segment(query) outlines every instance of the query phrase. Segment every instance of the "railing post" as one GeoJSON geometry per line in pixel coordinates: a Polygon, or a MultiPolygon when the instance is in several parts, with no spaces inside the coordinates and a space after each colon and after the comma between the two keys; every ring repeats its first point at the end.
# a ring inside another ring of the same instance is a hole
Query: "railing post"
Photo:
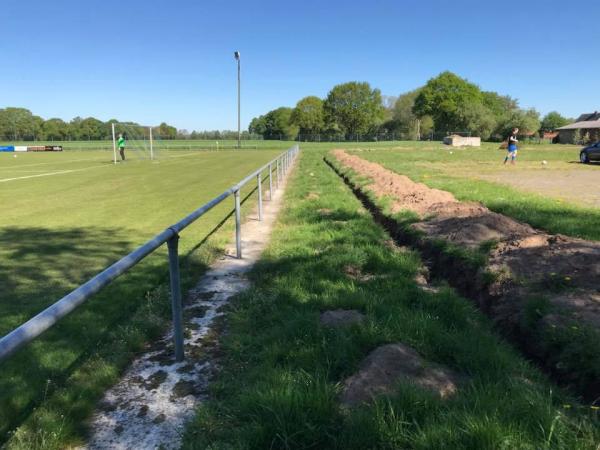
{"type": "Polygon", "coordinates": [[[262,186],[261,173],[259,172],[257,176],[258,197],[258,221],[262,221],[263,212],[262,197],[262,186]]]}
{"type": "Polygon", "coordinates": [[[240,198],[240,194],[239,189],[234,192],[235,204],[235,209],[236,231],[236,255],[238,259],[242,258],[241,234],[241,215],[240,198]]]}
{"type": "Polygon", "coordinates": [[[179,362],[183,361],[184,357],[183,319],[181,293],[178,253],[178,246],[179,236],[176,234],[167,241],[169,259],[171,294],[174,342],[175,352],[175,360],[179,362]]]}
{"type": "Polygon", "coordinates": [[[269,164],[269,200],[272,201],[273,199],[273,192],[272,173],[272,164],[269,164]]]}
{"type": "Polygon", "coordinates": [[[280,165],[279,156],[276,160],[276,185],[279,190],[280,182],[280,165]]]}

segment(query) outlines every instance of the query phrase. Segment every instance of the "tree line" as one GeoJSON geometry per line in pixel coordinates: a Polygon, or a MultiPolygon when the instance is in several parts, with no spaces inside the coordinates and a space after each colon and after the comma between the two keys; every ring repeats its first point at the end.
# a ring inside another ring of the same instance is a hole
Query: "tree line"
{"type": "MultiPolygon", "coordinates": [[[[117,132],[123,131],[131,137],[149,137],[148,127],[132,122],[123,122],[113,119],[104,122],[93,117],[84,118],[76,117],[67,122],[59,118],[44,119],[34,114],[28,109],[15,107],[0,108],[0,140],[5,141],[69,141],[92,140],[112,140],[112,124],[115,123],[117,132]]],[[[190,132],[184,129],[178,129],[164,122],[153,128],[153,136],[158,139],[189,139],[212,140],[234,140],[238,138],[238,131],[226,130],[196,131],[190,132]]],[[[242,139],[262,139],[262,136],[244,131],[240,134],[242,139]]]]}
{"type": "Polygon", "coordinates": [[[531,136],[544,131],[551,131],[572,121],[554,110],[542,118],[535,109],[524,109],[519,106],[517,99],[491,91],[483,91],[475,84],[448,71],[431,79],[423,86],[395,97],[382,96],[380,90],[372,87],[366,82],[351,82],[335,85],[324,99],[314,96],[303,97],[294,107],[280,107],[253,119],[249,126],[249,132],[261,135],[264,139],[307,140],[343,140],[396,139],[407,140],[435,138],[452,133],[461,133],[480,137],[484,140],[503,140],[513,127],[518,127],[522,134],[531,136]]]}
{"type": "MultiPolygon", "coordinates": [[[[84,118],[76,117],[68,122],[58,118],[53,118],[46,120],[24,108],[12,107],[0,108],[0,139],[12,141],[55,141],[78,140],[112,140],[112,123],[118,124],[129,132],[141,136],[149,135],[148,128],[133,122],[120,122],[115,119],[104,122],[93,117],[84,118]]],[[[176,128],[163,122],[158,126],[153,128],[153,135],[161,139],[176,139],[178,132],[176,128]]]]}

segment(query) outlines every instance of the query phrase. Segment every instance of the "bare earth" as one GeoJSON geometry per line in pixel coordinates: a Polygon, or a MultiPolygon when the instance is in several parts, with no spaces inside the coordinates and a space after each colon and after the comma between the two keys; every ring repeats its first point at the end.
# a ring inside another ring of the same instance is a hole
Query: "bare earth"
{"type": "Polygon", "coordinates": [[[507,184],[523,190],[589,206],[600,207],[600,172],[595,170],[582,170],[570,169],[568,170],[526,170],[514,171],[508,170],[491,174],[478,175],[479,179],[507,184]]]}
{"type": "MultiPolygon", "coordinates": [[[[430,188],[384,168],[380,165],[349,154],[341,149],[331,152],[342,165],[372,181],[361,188],[373,192],[376,196],[389,198],[392,202],[392,211],[410,210],[421,218],[410,226],[422,233],[418,238],[419,246],[430,248],[429,244],[441,240],[460,248],[480,248],[487,243],[495,243],[489,254],[483,271],[469,276],[455,259],[449,268],[454,270],[454,277],[474,277],[469,283],[477,293],[473,295],[479,306],[510,334],[520,335],[524,346],[567,382],[574,381],[581,384],[584,396],[588,398],[600,398],[600,381],[583,373],[572,373],[562,361],[556,361],[556,353],[561,358],[571,358],[568,346],[573,342],[566,339],[563,344],[557,337],[548,348],[538,338],[538,332],[560,337],[584,327],[588,331],[597,330],[600,325],[600,242],[549,234],[508,217],[491,211],[479,203],[458,201],[450,193],[430,188]],[[541,295],[551,308],[535,310],[539,317],[533,330],[526,320],[529,301],[541,295]]],[[[583,172],[578,172],[576,180],[588,186],[595,184],[582,179],[583,172]]],[[[554,186],[566,180],[553,176],[548,176],[554,186]]],[[[597,177],[597,173],[589,172],[589,176],[597,177]]],[[[522,172],[514,175],[523,178],[522,172]]]]}
{"type": "MultiPolygon", "coordinates": [[[[569,309],[574,318],[585,321],[594,327],[600,327],[600,242],[583,240],[560,235],[551,235],[508,217],[491,211],[481,204],[473,202],[459,202],[448,192],[430,188],[421,183],[416,183],[407,177],[388,170],[378,164],[370,162],[341,150],[333,150],[333,155],[345,166],[351,168],[359,174],[368,176],[373,182],[364,187],[380,197],[390,197],[393,202],[392,211],[410,210],[418,214],[422,220],[413,224],[413,228],[424,233],[427,239],[442,239],[460,247],[477,248],[486,242],[493,241],[498,243],[490,253],[486,270],[498,275],[497,281],[488,287],[490,295],[502,299],[497,303],[503,311],[495,311],[499,315],[513,315],[512,309],[520,310],[522,303],[514,299],[526,297],[524,284],[535,291],[540,286],[560,282],[570,286],[567,294],[546,293],[554,304],[569,309]]],[[[590,171],[591,176],[598,175],[590,171]]]]}

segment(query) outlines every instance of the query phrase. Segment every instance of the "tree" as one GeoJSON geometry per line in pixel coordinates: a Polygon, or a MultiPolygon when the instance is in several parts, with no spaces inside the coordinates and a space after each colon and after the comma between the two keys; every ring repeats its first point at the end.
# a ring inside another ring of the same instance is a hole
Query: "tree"
{"type": "Polygon", "coordinates": [[[0,110],[0,131],[5,139],[17,140],[22,139],[33,139],[39,134],[41,125],[44,120],[39,117],[33,115],[29,109],[12,107],[7,107],[0,110]]]}
{"type": "Polygon", "coordinates": [[[177,136],[177,130],[175,127],[171,126],[164,122],[162,122],[159,126],[153,129],[153,134],[156,133],[156,136],[162,139],[175,139],[177,136]]]}
{"type": "Polygon", "coordinates": [[[384,110],[381,98],[381,92],[377,89],[371,89],[369,83],[365,82],[348,82],[334,87],[329,93],[324,103],[324,108],[327,121],[338,126],[346,135],[354,135],[363,134],[383,120],[384,110]]]}
{"type": "Polygon", "coordinates": [[[265,115],[263,115],[252,119],[252,121],[250,122],[248,131],[252,134],[258,134],[264,137],[267,131],[265,115]]]}
{"type": "Polygon", "coordinates": [[[496,128],[497,122],[492,111],[481,103],[471,102],[473,103],[467,103],[458,111],[458,115],[461,119],[464,129],[475,133],[483,139],[481,140],[488,140],[493,132],[496,128]]]}
{"type": "Polygon", "coordinates": [[[299,129],[297,125],[293,124],[291,120],[292,112],[292,108],[286,107],[281,107],[271,111],[264,115],[253,119],[250,124],[249,129],[250,133],[254,133],[261,134],[264,139],[273,139],[294,140],[297,136],[299,129]]]}
{"type": "Polygon", "coordinates": [[[524,109],[517,109],[511,113],[510,117],[502,124],[500,124],[498,128],[504,137],[508,136],[513,128],[519,128],[520,134],[528,134],[537,132],[540,127],[539,113],[534,109],[522,110],[524,109]]]}
{"type": "Polygon", "coordinates": [[[186,129],[178,129],[177,132],[177,139],[189,139],[190,137],[190,132],[186,129]]]}
{"type": "Polygon", "coordinates": [[[398,97],[393,110],[393,120],[396,126],[395,131],[399,133],[401,139],[416,140],[421,136],[427,136],[433,129],[433,120],[431,116],[425,115],[419,118],[413,111],[415,100],[419,94],[420,88],[403,94],[398,97]]]}
{"type": "MultiPolygon", "coordinates": [[[[450,72],[445,72],[431,79],[427,83],[419,92],[415,99],[413,111],[419,117],[429,115],[433,118],[436,128],[443,131],[461,131],[467,129],[472,118],[466,111],[471,111],[480,107],[474,105],[483,105],[483,94],[477,86],[450,72]]],[[[480,131],[475,129],[470,131],[477,133],[480,131]]]]}
{"type": "Polygon", "coordinates": [[[320,133],[324,127],[325,123],[324,118],[323,101],[319,98],[315,96],[309,96],[300,100],[292,111],[291,118],[291,122],[299,127],[300,134],[314,135],[320,133]]]}
{"type": "Polygon", "coordinates": [[[544,116],[541,122],[541,130],[546,131],[553,131],[557,129],[570,123],[569,119],[566,118],[556,111],[552,111],[544,116]]]}
{"type": "Polygon", "coordinates": [[[68,124],[61,119],[57,118],[51,118],[43,123],[42,129],[45,139],[52,140],[65,140],[68,135],[68,124]]]}
{"type": "Polygon", "coordinates": [[[104,136],[104,123],[97,119],[92,117],[88,117],[78,122],[78,131],[80,139],[91,140],[101,140],[104,136]]]}
{"type": "Polygon", "coordinates": [[[519,110],[518,101],[508,96],[502,96],[495,92],[487,91],[483,91],[483,103],[489,111],[491,111],[494,117],[496,124],[490,135],[491,139],[499,141],[504,139],[506,127],[510,125],[511,116],[517,111],[519,110]]]}

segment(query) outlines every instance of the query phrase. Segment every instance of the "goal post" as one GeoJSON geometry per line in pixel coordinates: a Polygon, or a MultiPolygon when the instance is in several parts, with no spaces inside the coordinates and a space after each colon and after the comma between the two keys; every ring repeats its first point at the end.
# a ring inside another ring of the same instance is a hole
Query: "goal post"
{"type": "Polygon", "coordinates": [[[154,160],[158,159],[160,153],[156,145],[156,138],[154,135],[152,126],[146,126],[130,123],[112,122],[113,155],[115,165],[118,161],[117,142],[122,136],[125,140],[125,147],[126,155],[134,159],[143,160],[154,160]]]}

